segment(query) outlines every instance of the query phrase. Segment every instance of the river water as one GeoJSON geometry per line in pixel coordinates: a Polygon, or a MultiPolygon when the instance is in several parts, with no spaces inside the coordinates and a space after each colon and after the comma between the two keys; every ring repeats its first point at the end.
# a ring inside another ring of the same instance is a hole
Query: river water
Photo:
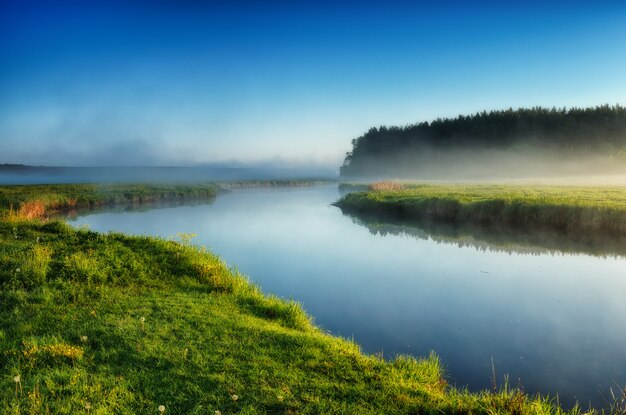
{"type": "Polygon", "coordinates": [[[577,400],[583,405],[606,406],[611,393],[626,385],[626,259],[610,250],[603,256],[601,250],[577,249],[564,243],[564,253],[559,252],[558,242],[550,241],[550,249],[534,245],[525,238],[506,242],[507,238],[482,239],[441,236],[424,229],[381,224],[368,224],[344,214],[331,204],[341,196],[335,184],[314,187],[240,190],[219,196],[210,204],[143,210],[93,213],[70,220],[74,225],[87,225],[94,230],[176,237],[177,233],[196,233],[195,243],[207,246],[269,293],[299,301],[320,326],[334,334],[355,340],[366,353],[382,353],[387,359],[403,353],[423,357],[433,350],[441,357],[450,383],[473,390],[491,389],[492,360],[499,385],[507,374],[510,383],[530,393],[558,394],[561,404],[570,405],[577,400]]]}

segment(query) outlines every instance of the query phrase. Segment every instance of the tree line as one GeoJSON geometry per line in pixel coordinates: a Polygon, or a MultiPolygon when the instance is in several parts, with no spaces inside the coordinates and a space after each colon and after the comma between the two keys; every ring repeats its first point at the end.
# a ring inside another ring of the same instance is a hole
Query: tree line
{"type": "Polygon", "coordinates": [[[347,153],[341,170],[342,177],[367,173],[373,163],[392,162],[394,156],[410,152],[418,154],[422,151],[479,150],[489,149],[526,151],[533,150],[556,152],[574,156],[592,154],[624,154],[626,147],[626,107],[603,105],[589,108],[548,108],[538,107],[479,112],[472,115],[460,115],[455,118],[439,118],[431,122],[422,122],[401,127],[396,126],[373,128],[352,141],[353,150],[347,153]]]}

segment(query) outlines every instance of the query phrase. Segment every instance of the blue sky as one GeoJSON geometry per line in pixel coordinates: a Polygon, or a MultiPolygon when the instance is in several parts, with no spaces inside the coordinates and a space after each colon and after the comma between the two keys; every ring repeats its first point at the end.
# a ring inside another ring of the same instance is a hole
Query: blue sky
{"type": "Polygon", "coordinates": [[[372,126],[410,123],[483,110],[525,106],[591,106],[605,103],[626,104],[626,3],[622,2],[552,2],[495,3],[481,2],[368,2],[352,3],[324,2],[240,3],[141,1],[68,1],[37,3],[25,1],[1,2],[0,14],[0,162],[54,165],[190,165],[238,160],[247,163],[270,162],[282,165],[338,166],[351,141],[372,126]]]}

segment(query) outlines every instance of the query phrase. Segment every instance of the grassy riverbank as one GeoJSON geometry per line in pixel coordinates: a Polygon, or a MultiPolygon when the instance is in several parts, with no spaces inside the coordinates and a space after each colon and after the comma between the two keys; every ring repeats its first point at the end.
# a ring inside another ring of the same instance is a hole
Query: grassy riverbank
{"type": "Polygon", "coordinates": [[[213,184],[76,184],[60,184],[58,185],[30,185],[0,186],[0,210],[27,219],[42,218],[52,214],[76,210],[123,204],[138,204],[163,201],[202,200],[209,200],[215,197],[219,188],[213,184]]]}
{"type": "MultiPolygon", "coordinates": [[[[208,251],[192,246],[187,235],[178,241],[76,230],[59,221],[32,220],[16,215],[5,215],[0,222],[0,406],[8,414],[59,414],[158,413],[159,404],[170,414],[301,414],[530,413],[557,414],[563,412],[550,401],[503,388],[498,391],[473,394],[446,386],[443,367],[435,355],[423,359],[399,358],[390,362],[362,354],[356,344],[325,334],[315,326],[299,305],[266,295],[208,251]]],[[[46,187],[42,187],[38,196],[46,200],[46,187]]],[[[19,200],[8,198],[9,205],[19,206],[19,200]]]]}
{"type": "Polygon", "coordinates": [[[95,413],[157,413],[157,407],[164,404],[169,413],[295,413],[391,413],[440,412],[477,413],[502,412],[553,413],[557,410],[545,401],[531,399],[515,391],[475,395],[446,388],[441,363],[434,356],[421,360],[402,358],[390,363],[361,354],[356,344],[327,335],[318,330],[298,305],[265,295],[213,255],[191,245],[153,238],[75,230],[60,222],[4,221],[0,223],[0,354],[3,372],[0,378],[0,406],[10,413],[87,413],[86,404],[95,413]]]}
{"type": "Polygon", "coordinates": [[[338,206],[348,213],[373,214],[406,220],[431,220],[452,223],[468,223],[504,225],[514,227],[541,227],[576,232],[598,232],[607,234],[626,235],[626,188],[617,186],[611,187],[486,185],[438,184],[412,184],[382,183],[373,185],[368,192],[349,193],[337,202],[338,206]]]}
{"type": "Polygon", "coordinates": [[[208,183],[174,184],[73,184],[27,185],[0,186],[0,214],[8,214],[26,219],[43,218],[54,214],[91,209],[124,205],[144,205],[149,203],[206,201],[212,199],[221,191],[249,188],[292,187],[312,186],[330,182],[332,181],[315,180],[248,180],[208,183]]]}

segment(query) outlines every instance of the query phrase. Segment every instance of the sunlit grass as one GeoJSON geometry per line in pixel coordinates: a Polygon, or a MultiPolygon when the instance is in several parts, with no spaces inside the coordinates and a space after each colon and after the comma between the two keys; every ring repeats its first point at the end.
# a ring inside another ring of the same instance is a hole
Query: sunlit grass
{"type": "Polygon", "coordinates": [[[125,203],[141,203],[161,201],[205,199],[211,199],[217,194],[218,188],[215,184],[71,184],[60,184],[58,185],[30,185],[0,186],[0,213],[3,213],[5,219],[31,219],[42,218],[54,213],[65,212],[77,209],[81,209],[125,203]]]}
{"type": "Polygon", "coordinates": [[[622,234],[626,233],[626,188],[615,186],[606,187],[562,186],[544,186],[433,184],[413,184],[384,183],[371,186],[370,191],[353,193],[344,196],[337,204],[345,210],[359,212],[379,212],[403,218],[429,219],[451,222],[465,222],[499,224],[515,226],[545,226],[566,230],[607,232],[622,234]]]}
{"type": "Polygon", "coordinates": [[[315,326],[299,304],[263,294],[261,290],[206,249],[191,245],[192,235],[181,235],[178,241],[147,237],[135,237],[116,233],[100,234],[84,229],[74,229],[63,222],[21,219],[0,221],[0,409],[7,414],[143,413],[202,414],[407,414],[426,413],[493,414],[498,413],[559,414],[564,412],[550,399],[530,396],[504,385],[488,392],[472,393],[447,386],[443,365],[435,354],[423,358],[399,357],[391,361],[363,354],[355,343],[328,335],[315,326]]]}
{"type": "Polygon", "coordinates": [[[441,361],[433,354],[420,360],[405,356],[389,362],[362,354],[357,344],[327,335],[317,328],[298,304],[266,295],[214,255],[187,242],[76,230],[60,222],[23,222],[16,230],[14,224],[0,221],[0,368],[0,407],[6,408],[5,413],[80,413],[89,405],[90,413],[156,413],[160,404],[170,413],[328,413],[362,414],[459,413],[560,413],[552,402],[509,389],[475,394],[447,387],[441,361]],[[26,270],[38,263],[41,269],[36,279],[26,270]],[[13,379],[20,376],[19,386],[13,379]]]}

